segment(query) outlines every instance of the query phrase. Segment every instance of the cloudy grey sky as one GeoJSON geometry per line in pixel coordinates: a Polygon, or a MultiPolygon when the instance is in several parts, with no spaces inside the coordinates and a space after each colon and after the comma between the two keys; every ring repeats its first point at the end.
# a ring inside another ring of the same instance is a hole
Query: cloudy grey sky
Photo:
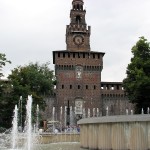
{"type": "MultiPolygon", "coordinates": [[[[37,62],[44,63],[50,61],[51,65],[51,69],[55,69],[52,63],[52,50],[66,50],[65,37],[66,25],[69,24],[70,19],[69,17],[71,6],[72,0],[0,0],[0,53],[5,53],[7,58],[13,63],[4,67],[3,73],[6,75],[10,73],[10,70],[20,65],[24,65],[30,62],[37,62]]],[[[140,36],[145,36],[150,42],[150,0],[84,0],[85,4],[85,7],[87,11],[86,18],[87,25],[90,25],[92,28],[91,43],[91,50],[94,51],[105,52],[104,61],[104,68],[102,72],[102,81],[122,81],[122,79],[126,77],[126,68],[132,56],[131,51],[132,46],[137,42],[140,36]]]]}

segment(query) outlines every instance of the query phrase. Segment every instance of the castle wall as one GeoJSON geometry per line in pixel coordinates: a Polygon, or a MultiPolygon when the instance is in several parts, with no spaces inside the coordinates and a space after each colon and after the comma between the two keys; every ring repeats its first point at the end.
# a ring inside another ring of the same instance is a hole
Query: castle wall
{"type": "Polygon", "coordinates": [[[121,115],[126,114],[126,110],[128,109],[130,115],[131,110],[135,109],[133,104],[129,102],[127,95],[126,95],[124,90],[122,86],[122,82],[101,82],[101,95],[103,106],[102,110],[102,115],[106,115],[106,110],[108,107],[108,115],[121,115]]]}

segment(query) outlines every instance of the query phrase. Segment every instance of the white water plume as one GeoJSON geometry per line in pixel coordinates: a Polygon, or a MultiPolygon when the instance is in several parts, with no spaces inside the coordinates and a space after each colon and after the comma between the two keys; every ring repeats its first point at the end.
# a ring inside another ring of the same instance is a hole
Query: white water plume
{"type": "Polygon", "coordinates": [[[13,149],[17,148],[17,144],[18,130],[18,109],[16,104],[15,106],[14,113],[13,121],[12,122],[12,126],[13,124],[11,135],[12,133],[12,147],[13,149]]]}
{"type": "Polygon", "coordinates": [[[26,107],[27,111],[27,150],[31,150],[32,146],[32,114],[31,116],[32,112],[32,96],[28,96],[27,105],[26,107]]]}

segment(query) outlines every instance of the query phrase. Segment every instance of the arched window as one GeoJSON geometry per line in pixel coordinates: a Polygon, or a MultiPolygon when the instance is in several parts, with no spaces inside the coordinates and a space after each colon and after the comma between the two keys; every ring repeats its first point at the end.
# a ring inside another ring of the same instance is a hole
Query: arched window
{"type": "Polygon", "coordinates": [[[76,22],[79,23],[81,22],[81,18],[78,14],[78,16],[76,16],[76,22]]]}

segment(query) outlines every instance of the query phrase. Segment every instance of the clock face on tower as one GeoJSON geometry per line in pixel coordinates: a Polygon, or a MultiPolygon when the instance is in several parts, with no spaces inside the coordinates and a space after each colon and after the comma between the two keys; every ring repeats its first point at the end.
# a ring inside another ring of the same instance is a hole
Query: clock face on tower
{"type": "Polygon", "coordinates": [[[84,38],[80,35],[76,35],[73,40],[76,45],[82,45],[84,41],[84,38]]]}

